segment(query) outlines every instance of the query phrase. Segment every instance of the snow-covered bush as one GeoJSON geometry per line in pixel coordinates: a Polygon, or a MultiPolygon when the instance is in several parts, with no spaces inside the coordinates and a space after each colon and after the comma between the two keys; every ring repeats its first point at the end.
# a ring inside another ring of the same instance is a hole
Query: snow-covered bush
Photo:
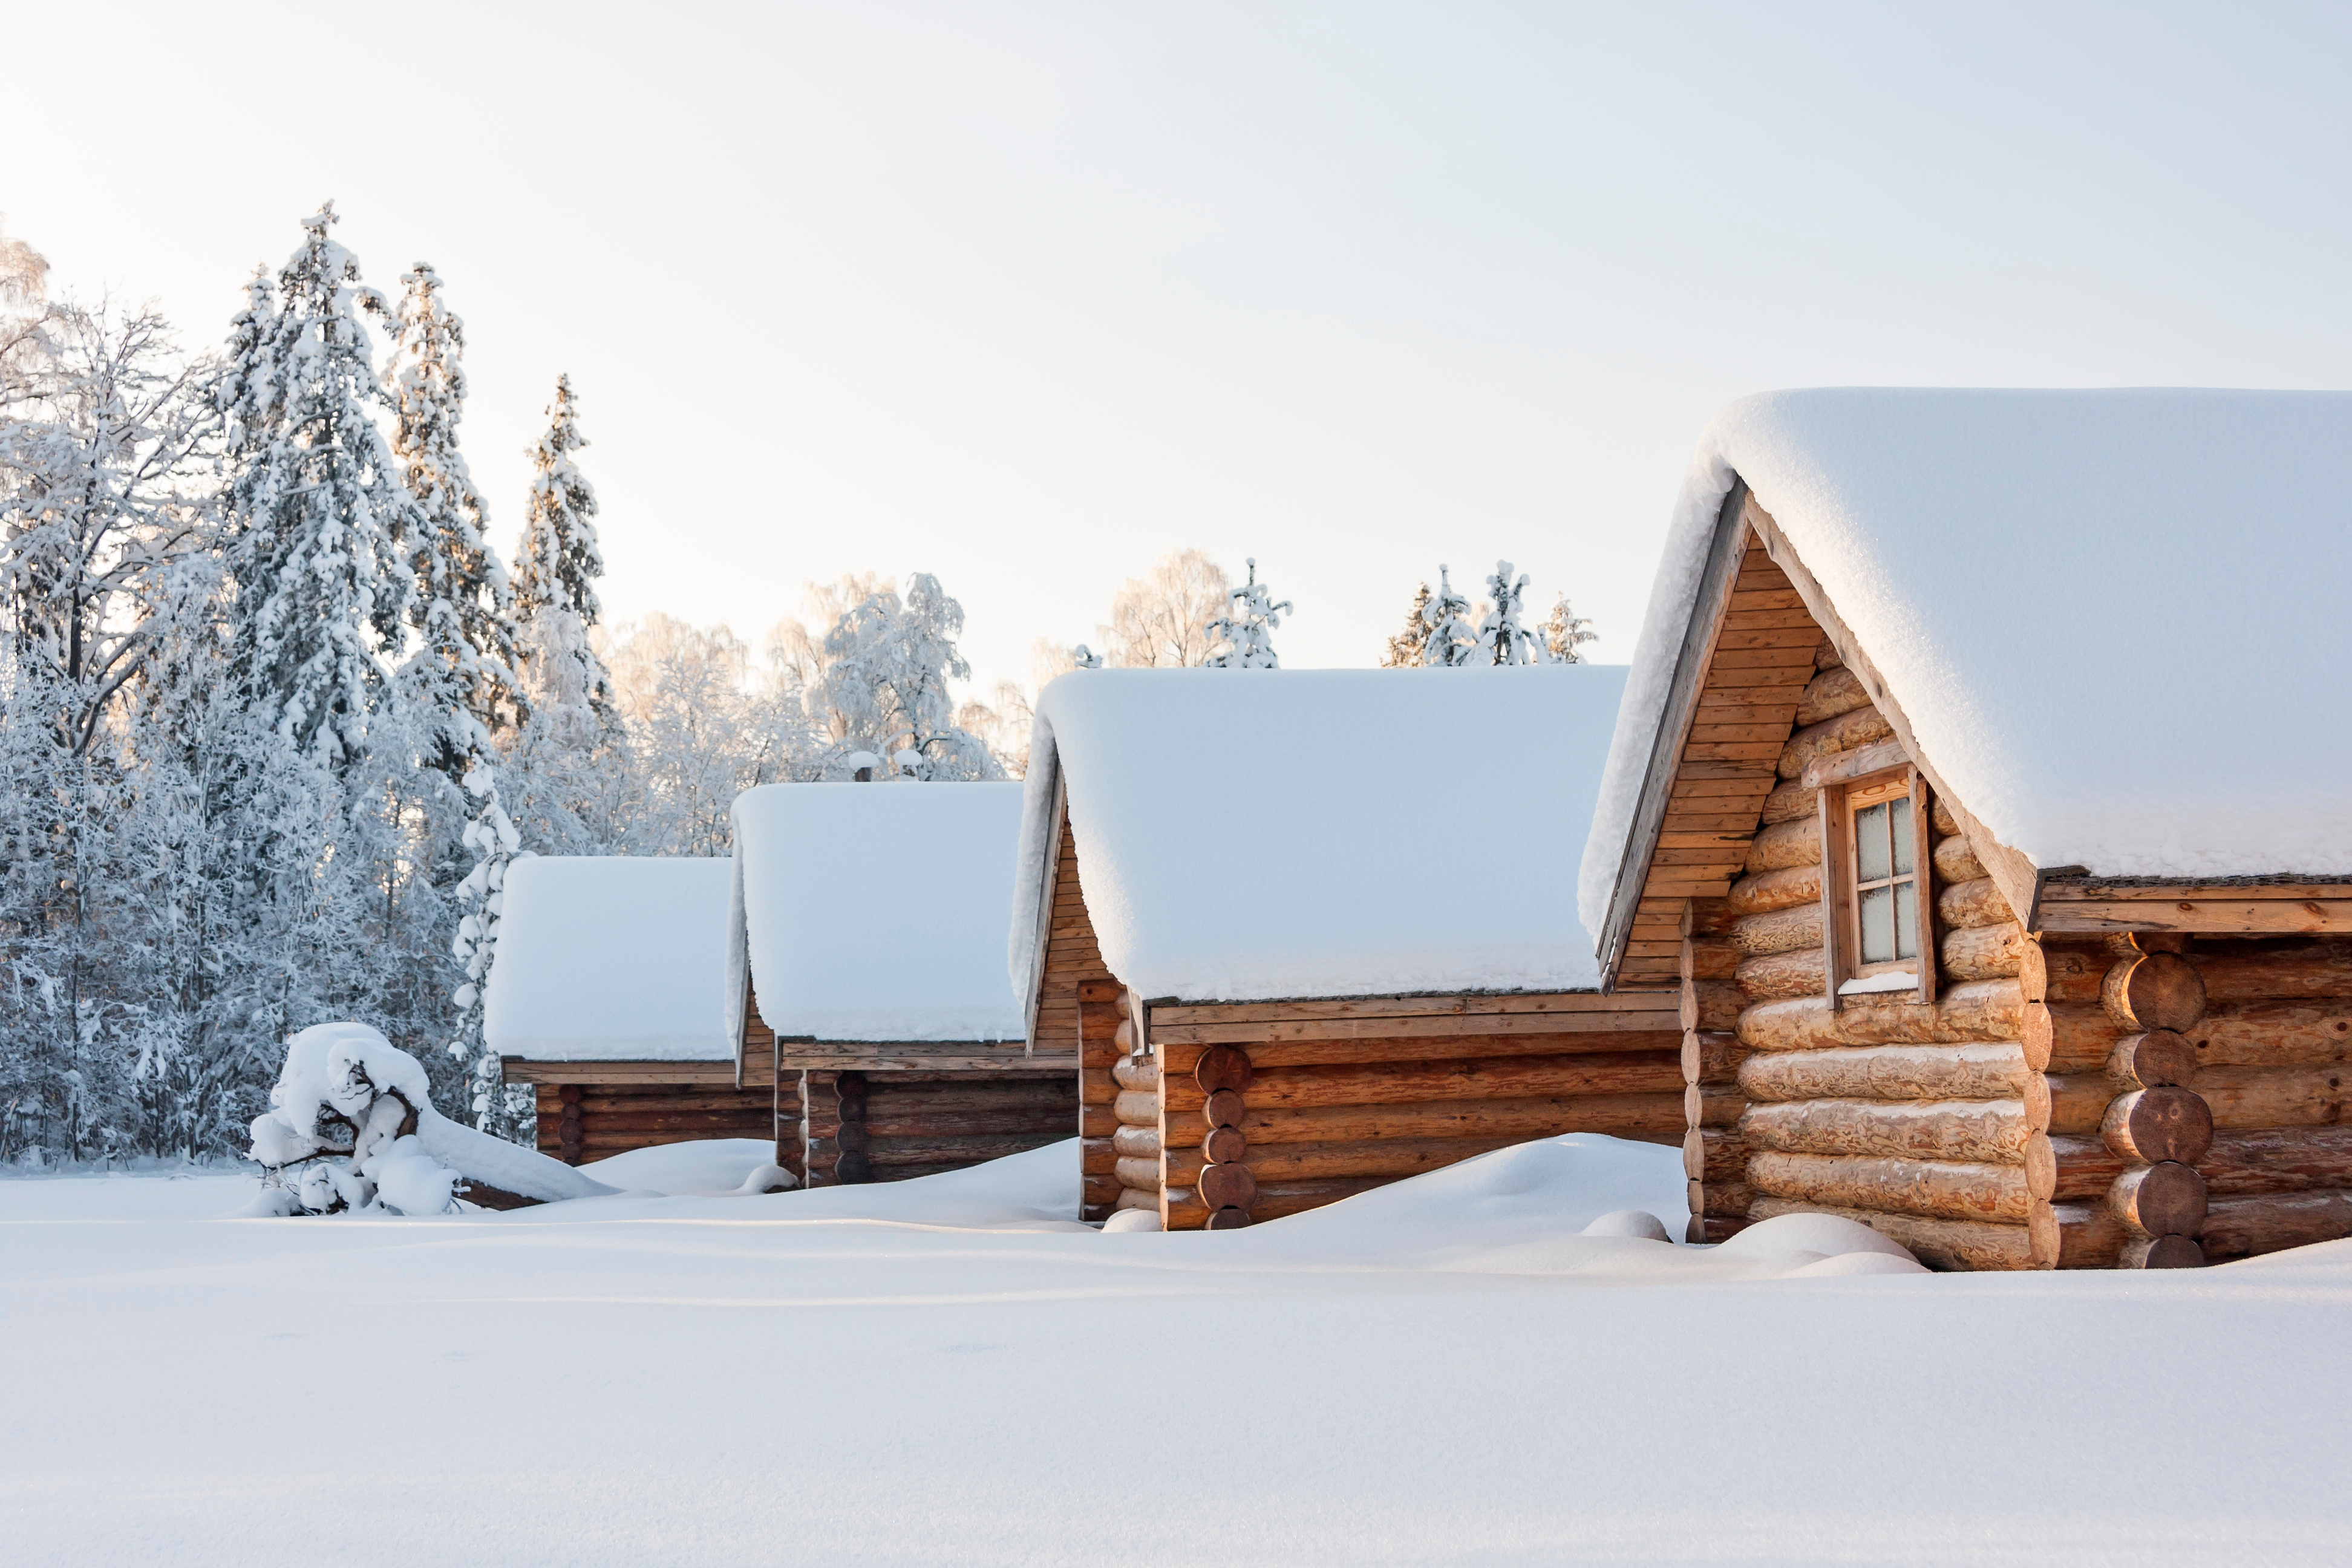
{"type": "Polygon", "coordinates": [[[1209,621],[1205,628],[1215,649],[1204,662],[1210,668],[1278,668],[1278,658],[1272,645],[1271,633],[1280,626],[1280,615],[1294,608],[1289,601],[1272,602],[1269,589],[1255,579],[1254,557],[1245,562],[1249,574],[1247,584],[1229,592],[1230,607],[1226,613],[1209,621]]]}
{"type": "Polygon", "coordinates": [[[314,1026],[293,1036],[270,1100],[273,1109],[252,1122],[249,1157],[264,1167],[264,1189],[255,1212],[279,1215],[359,1212],[425,1215],[454,1212],[461,1184],[471,1180],[533,1202],[593,1195],[612,1190],[551,1159],[452,1121],[434,1110],[423,1065],[368,1025],[341,1022],[314,1026]]]}

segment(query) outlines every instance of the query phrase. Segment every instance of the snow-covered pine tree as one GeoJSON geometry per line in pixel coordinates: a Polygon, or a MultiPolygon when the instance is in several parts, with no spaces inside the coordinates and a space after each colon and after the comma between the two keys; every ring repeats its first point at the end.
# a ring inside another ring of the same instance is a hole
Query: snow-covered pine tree
{"type": "Polygon", "coordinates": [[[1423,652],[1431,628],[1424,614],[1433,597],[1429,587],[1424,581],[1418,585],[1404,627],[1388,639],[1385,650],[1379,661],[1379,668],[1389,668],[1420,667],[1423,662],[1423,652]]]}
{"type": "Polygon", "coordinates": [[[1476,663],[1479,650],[1476,634],[1467,618],[1471,606],[1467,599],[1450,587],[1450,568],[1441,563],[1439,593],[1420,606],[1423,629],[1420,662],[1424,667],[1457,668],[1476,663]]]}
{"type": "Polygon", "coordinates": [[[1511,563],[1499,560],[1496,571],[1486,581],[1491,606],[1476,632],[1476,646],[1486,657],[1477,662],[1498,666],[1549,662],[1549,651],[1539,633],[1523,624],[1523,597],[1529,579],[1524,573],[1513,579],[1511,563]]]}
{"type": "Polygon", "coordinates": [[[506,1095],[496,1084],[498,1064],[480,1048],[479,983],[493,957],[506,868],[520,839],[500,800],[494,731],[511,727],[520,712],[510,596],[503,565],[486,538],[485,508],[458,446],[465,390],[463,324],[442,300],[442,282],[428,264],[420,262],[404,276],[398,331],[383,379],[395,416],[392,444],[420,516],[406,552],[415,588],[410,620],[418,640],[399,675],[424,799],[422,855],[430,891],[453,907],[451,956],[466,972],[449,999],[457,1010],[447,1048],[453,1056],[476,1061],[475,1108],[486,1130],[507,1131],[506,1095]]]}
{"type": "Polygon", "coordinates": [[[1211,668],[1278,668],[1278,659],[1271,641],[1271,632],[1280,626],[1280,615],[1294,610],[1290,601],[1272,602],[1268,587],[1255,581],[1254,558],[1247,558],[1248,579],[1244,586],[1230,591],[1228,611],[1205,624],[1215,648],[1204,663],[1211,668]]]}
{"type": "Polygon", "coordinates": [[[552,701],[589,707],[601,716],[609,715],[614,699],[609,676],[587,636],[602,617],[595,584],[604,568],[593,521],[598,510],[593,490],[571,457],[587,444],[577,426],[575,399],[567,374],[559,376],[554,402],[549,406],[550,426],[531,451],[534,471],[514,577],[514,616],[529,641],[531,674],[538,688],[552,701]]]}
{"type": "Polygon", "coordinates": [[[949,681],[970,679],[970,667],[956,649],[964,613],[930,574],[917,574],[910,579],[903,600],[895,593],[875,592],[842,614],[823,642],[825,668],[811,689],[811,707],[823,718],[833,742],[827,763],[861,750],[887,757],[909,749],[922,757],[917,775],[931,779],[987,780],[1003,778],[1004,772],[982,738],[958,725],[949,681]]]}
{"type": "Polygon", "coordinates": [[[1554,661],[1567,663],[1582,662],[1578,648],[1583,644],[1597,640],[1597,635],[1590,631],[1591,621],[1573,614],[1567,594],[1562,593],[1558,597],[1543,629],[1547,647],[1554,661]]]}

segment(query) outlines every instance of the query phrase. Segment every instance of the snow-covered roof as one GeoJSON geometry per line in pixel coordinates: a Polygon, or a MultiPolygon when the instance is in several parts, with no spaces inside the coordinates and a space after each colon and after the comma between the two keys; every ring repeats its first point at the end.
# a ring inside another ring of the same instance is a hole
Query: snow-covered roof
{"type": "Polygon", "coordinates": [[[2042,868],[2080,865],[2101,876],[2159,878],[2352,872],[2352,734],[2337,689],[2341,620],[2352,592],[2352,394],[2185,390],[2059,392],[1835,389],[1765,394],[1728,405],[1704,432],[1670,525],[1581,872],[1580,906],[1588,926],[1601,930],[1720,506],[1738,478],[1775,521],[1877,670],[1943,784],[1993,836],[2042,868]]]}
{"type": "Polygon", "coordinates": [[[727,953],[730,862],[717,858],[541,857],[515,861],[506,873],[496,955],[486,987],[484,1025],[486,1044],[501,1055],[553,1061],[732,1059],[735,1036],[728,1029],[727,953]]]}
{"type": "Polygon", "coordinates": [[[733,803],[735,869],[729,954],[739,1020],[742,976],[748,962],[761,1017],[778,1036],[859,1042],[1010,1041],[1024,1037],[1023,1014],[1002,968],[1002,942],[1010,907],[1022,788],[1013,784],[887,782],[781,784],[749,790],[733,803]]]}
{"type": "Polygon", "coordinates": [[[1088,914],[1110,971],[1147,995],[1212,1001],[1495,990],[1586,990],[1598,984],[1592,942],[1577,918],[1571,889],[1625,675],[1623,667],[1570,666],[1370,670],[1096,669],[1062,676],[1042,693],[1032,745],[1010,962],[1017,984],[1031,984],[1056,780],[1064,777],[1088,914]]]}

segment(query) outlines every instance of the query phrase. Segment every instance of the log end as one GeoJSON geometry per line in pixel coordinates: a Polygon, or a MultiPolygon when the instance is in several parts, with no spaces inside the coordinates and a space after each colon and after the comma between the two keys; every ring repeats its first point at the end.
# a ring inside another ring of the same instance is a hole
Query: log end
{"type": "Polygon", "coordinates": [[[2185,1236],[2169,1235],[2132,1242],[2125,1247],[2118,1267],[2127,1268],[2202,1268],[2206,1261],[2202,1247],[2198,1241],[2185,1236]]]}

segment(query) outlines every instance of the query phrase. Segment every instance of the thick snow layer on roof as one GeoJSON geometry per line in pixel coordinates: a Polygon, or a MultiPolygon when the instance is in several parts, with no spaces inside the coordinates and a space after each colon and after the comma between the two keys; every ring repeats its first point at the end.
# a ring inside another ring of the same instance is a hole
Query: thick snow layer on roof
{"type": "Polygon", "coordinates": [[[1030,984],[1056,775],[1065,776],[1088,913],[1111,972],[1147,995],[1207,1001],[1467,991],[1588,989],[1598,983],[1592,943],[1574,912],[1573,879],[1625,675],[1623,667],[1580,665],[1385,670],[1121,669],[1072,672],[1042,694],[1033,742],[1011,963],[1018,983],[1030,984]]]}
{"type": "Polygon", "coordinates": [[[744,963],[749,963],[762,1019],[779,1035],[842,1041],[1009,1041],[1024,1037],[1024,1016],[1002,966],[1003,937],[1010,912],[1022,786],[1013,784],[896,783],[773,784],[746,792],[734,802],[735,882],[730,958],[739,1008],[744,963]]]}
{"type": "Polygon", "coordinates": [[[1721,501],[1738,476],[1775,520],[1887,683],[1927,758],[1965,807],[2000,840],[2043,868],[2081,865],[2102,876],[2198,878],[2285,872],[2352,873],[2352,726],[2344,722],[2338,632],[2352,590],[2352,394],[2182,390],[2061,392],[1840,389],[1766,394],[1728,405],[1704,432],[1672,520],[1580,876],[1580,910],[1601,930],[1721,501]]]}
{"type": "Polygon", "coordinates": [[[689,858],[540,857],[513,862],[507,872],[497,952],[486,990],[484,1026],[487,1044],[499,1054],[544,1060],[728,1060],[735,1055],[726,983],[730,864],[726,859],[689,858]]]}

